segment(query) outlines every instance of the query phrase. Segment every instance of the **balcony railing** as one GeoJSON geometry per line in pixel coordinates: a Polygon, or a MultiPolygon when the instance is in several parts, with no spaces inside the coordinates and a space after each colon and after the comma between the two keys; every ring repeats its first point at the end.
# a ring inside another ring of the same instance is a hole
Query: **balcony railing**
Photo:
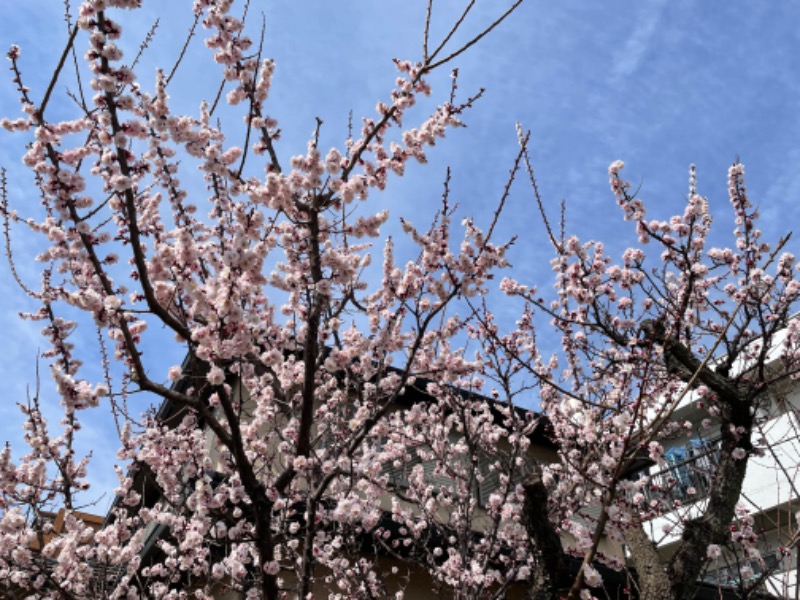
{"type": "Polygon", "coordinates": [[[705,440],[693,439],[688,444],[671,448],[663,455],[670,467],[649,476],[650,480],[644,491],[648,502],[657,501],[673,504],[677,501],[683,504],[692,503],[708,496],[719,458],[719,447],[717,442],[710,442],[705,440]]]}
{"type": "Polygon", "coordinates": [[[738,564],[736,558],[730,558],[730,561],[716,568],[709,568],[701,579],[708,583],[730,586],[738,585],[744,580],[756,578],[766,571],[773,575],[784,573],[791,565],[791,561],[780,551],[773,551],[762,554],[762,562],[755,560],[751,561],[745,560],[738,564]]]}

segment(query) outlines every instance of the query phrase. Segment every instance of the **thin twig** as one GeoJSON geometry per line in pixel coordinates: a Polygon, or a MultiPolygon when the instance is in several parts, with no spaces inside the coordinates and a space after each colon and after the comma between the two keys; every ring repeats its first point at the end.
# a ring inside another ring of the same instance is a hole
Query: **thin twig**
{"type": "MultiPolygon", "coordinates": [[[[252,120],[255,115],[254,107],[256,100],[255,93],[250,93],[248,115],[245,138],[242,155],[239,167],[236,174],[237,180],[241,178],[248,154],[250,139],[252,131],[252,120]]],[[[265,36],[266,20],[264,13],[262,11],[262,24],[257,57],[256,61],[260,66],[265,36]]],[[[252,90],[255,90],[258,76],[258,72],[254,70],[252,85],[252,90]]]]}
{"type": "Polygon", "coordinates": [[[200,18],[200,14],[197,14],[192,25],[178,57],[165,81],[165,87],[169,85],[170,82],[184,58],[191,40],[195,33],[196,28],[200,18]]]}
{"type": "Polygon", "coordinates": [[[461,26],[469,13],[475,5],[475,0],[471,0],[456,22],[437,47],[432,54],[430,58],[432,59],[436,57],[442,50],[461,26]]]}
{"type": "Polygon", "coordinates": [[[214,113],[220,101],[225,84],[225,80],[224,77],[221,81],[214,100],[209,110],[209,117],[213,116],[214,113]]]}
{"type": "Polygon", "coordinates": [[[68,55],[73,45],[79,29],[77,23],[73,28],[67,43],[45,93],[44,97],[37,112],[37,117],[41,124],[43,121],[44,113],[61,71],[68,55]]]}
{"type": "MultiPolygon", "coordinates": [[[[484,37],[502,23],[524,0],[518,0],[487,28],[468,42],[446,57],[438,61],[428,65],[429,70],[434,69],[452,60],[479,42],[484,37]]],[[[437,49],[433,56],[439,53],[437,49]]]]}
{"type": "Polygon", "coordinates": [[[160,22],[160,18],[157,18],[149,30],[144,39],[140,45],[139,49],[135,57],[130,66],[131,70],[135,68],[144,52],[149,45],[149,44],[153,39],[156,31],[159,26],[160,22]]]}
{"type": "Polygon", "coordinates": [[[429,59],[428,51],[428,47],[430,28],[432,10],[433,0],[428,0],[426,12],[426,16],[424,25],[423,46],[423,59],[426,64],[429,59]]]}
{"type": "Polygon", "coordinates": [[[10,221],[13,219],[12,214],[8,207],[7,180],[6,168],[0,168],[0,213],[2,213],[3,223],[3,231],[5,246],[5,252],[7,260],[12,276],[16,282],[25,293],[32,298],[41,299],[41,294],[32,291],[22,280],[17,270],[13,255],[10,228],[10,221]]]}
{"type": "MultiPolygon", "coordinates": [[[[73,43],[70,51],[73,61],[75,72],[75,76],[78,88],[78,92],[77,96],[69,92],[67,92],[86,114],[89,112],[84,93],[82,83],[82,79],[80,74],[80,70],[76,51],[73,43]]],[[[70,0],[64,0],[65,11],[65,15],[64,15],[68,33],[72,31],[73,26],[72,21],[70,0]]]]}
{"type": "Polygon", "coordinates": [[[557,241],[552,230],[537,183],[528,148],[530,136],[530,130],[524,133],[518,123],[518,137],[522,150],[525,166],[529,177],[529,181],[534,194],[540,216],[545,226],[547,233],[552,245],[559,255],[563,254],[563,245],[557,241]]]}

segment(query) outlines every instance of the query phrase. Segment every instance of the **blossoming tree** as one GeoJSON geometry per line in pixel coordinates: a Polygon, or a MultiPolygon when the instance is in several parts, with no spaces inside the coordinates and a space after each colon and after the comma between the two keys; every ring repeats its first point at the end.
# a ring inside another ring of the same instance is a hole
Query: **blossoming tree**
{"type": "MultiPolygon", "coordinates": [[[[780,414],[787,424],[786,439],[798,439],[796,380],[798,372],[798,321],[793,316],[800,288],[795,257],[784,249],[789,236],[772,245],[764,241],[757,226],[758,212],[746,195],[743,164],[733,163],[728,174],[728,190],[736,224],[730,247],[709,247],[712,220],[707,199],[697,193],[694,166],[684,211],[665,220],[647,218],[644,202],[631,193],[619,160],[609,167],[610,186],[626,220],[634,223],[640,247],[628,248],[616,264],[600,242],[581,243],[575,236],[555,235],[543,208],[541,214],[555,252],[556,298],[547,302],[535,289],[508,278],[501,285],[507,294],[523,299],[527,307],[514,332],[503,336],[487,312],[476,335],[489,339],[507,362],[541,380],[542,409],[553,425],[562,460],[546,468],[553,510],[580,540],[583,579],[565,580],[555,568],[550,570],[574,598],[583,592],[581,584],[600,585],[601,579],[592,561],[614,563],[617,557],[602,556],[597,545],[604,536],[622,540],[629,548],[628,562],[636,569],[638,594],[644,598],[695,598],[699,581],[725,553],[729,573],[725,585],[740,598],[757,594],[776,567],[766,566],[759,550],[759,529],[751,514],[762,509],[743,494],[744,477],[752,457],[766,456],[772,470],[774,503],[791,510],[796,497],[797,458],[779,458],[768,424],[780,414]],[[659,482],[640,471],[642,458],[666,467],[665,450],[673,440],[705,435],[713,439],[714,449],[703,476],[708,496],[693,503],[696,488],[686,487],[687,506],[670,489],[680,488],[680,469],[659,482]],[[561,371],[557,360],[544,360],[535,339],[534,314],[546,314],[562,339],[561,371]],[[675,541],[670,557],[659,556],[657,542],[668,535],[675,541]],[[649,523],[660,518],[664,531],[647,534],[649,523]],[[575,522],[574,516],[589,509],[592,517],[575,522]],[[659,252],[654,263],[646,257],[648,247],[659,252]],[[757,578],[752,564],[763,573],[757,578]]],[[[799,513],[792,516],[777,552],[777,562],[797,551],[799,513]]],[[[528,162],[533,191],[543,206],[528,162]]]]}
{"type": "Polygon", "coordinates": [[[508,456],[513,460],[534,424],[505,411],[509,426],[503,427],[488,405],[454,391],[453,385],[469,385],[481,367],[452,342],[468,321],[447,308],[456,300],[481,293],[493,269],[505,264],[505,247],[468,222],[457,250],[451,250],[451,211],[445,199],[429,230],[402,224],[419,253],[415,261],[397,265],[391,241],[385,244],[378,284],[369,289],[364,274],[370,263],[369,243],[389,217],[387,210],[369,210],[368,197],[402,174],[408,160],[425,162],[427,148],[454,126],[475,98],[457,101],[455,92],[418,126],[401,130],[405,113],[430,91],[426,78],[494,29],[520,2],[516,2],[463,47],[449,43],[472,4],[440,44],[429,38],[430,6],[421,61],[396,61],[396,88],[340,149],[318,149],[319,124],[303,155],[293,156],[287,170],[280,158],[278,125],[265,109],[274,65],[247,36],[229,1],[198,1],[193,5],[227,89],[225,100],[245,117],[245,146],[230,145],[215,122],[217,103],[203,103],[197,116],[173,115],[168,91],[171,75],[159,70],[154,89],[146,92],[116,43],[124,32],[115,10],[138,8],[138,1],[84,1],[47,93],[38,104],[25,84],[19,47],[8,52],[25,116],[2,122],[7,130],[33,133],[23,161],[34,171],[46,214],[41,220],[19,216],[3,198],[7,226],[24,225],[45,238],[41,289],[23,288],[42,305],[30,319],[43,321],[50,346],[46,353],[64,410],[62,435],[50,435],[36,398],[25,409],[30,452],[16,458],[8,446],[2,453],[0,578],[12,589],[49,597],[207,596],[231,592],[253,597],[308,597],[322,584],[341,597],[372,597],[403,591],[403,570],[393,591],[385,585],[381,561],[401,558],[431,571],[434,581],[475,597],[503,590],[527,568],[529,553],[505,554],[504,548],[525,533],[512,517],[518,493],[507,475],[478,539],[474,534],[477,506],[471,493],[479,473],[471,457],[482,447],[490,460],[493,443],[518,428],[508,456]],[[86,487],[87,459],[77,460],[72,449],[84,409],[101,404],[116,411],[124,461],[117,498],[104,528],[95,535],[73,519],[65,533],[34,553],[28,542],[47,533],[40,511],[49,504],[75,508],[77,491],[86,487]],[[80,40],[85,40],[92,98],[77,97],[78,114],[70,121],[50,122],[47,110],[53,89],[80,40]],[[59,313],[64,305],[88,315],[97,327],[105,381],[91,384],[81,374],[86,352],[70,341],[78,323],[59,313]],[[168,332],[187,353],[183,366],[168,367],[142,350],[153,329],[168,332]],[[161,412],[137,417],[134,392],[148,392],[162,398],[161,412]],[[207,199],[198,198],[184,170],[193,161],[199,168],[207,199]],[[444,485],[431,486],[420,458],[440,469],[444,485]],[[399,411],[405,393],[421,389],[425,400],[399,411]],[[405,480],[390,504],[385,493],[395,485],[392,468],[405,480]],[[448,436],[457,429],[465,434],[453,447],[448,436]],[[157,560],[144,557],[154,538],[157,560]],[[399,354],[404,364],[390,367],[399,354]]]}
{"type": "MultiPolygon", "coordinates": [[[[430,5],[420,61],[396,61],[397,86],[340,148],[320,149],[320,122],[302,154],[283,164],[278,123],[266,110],[274,64],[247,35],[229,0],[195,0],[194,10],[222,76],[226,103],[244,117],[243,146],[231,145],[217,121],[220,100],[204,103],[196,116],[176,115],[170,107],[171,72],[158,71],[154,89],[147,91],[117,45],[123,33],[119,9],[137,9],[137,0],[84,1],[54,76],[40,102],[26,86],[19,47],[8,53],[25,114],[2,122],[5,129],[29,136],[24,162],[32,169],[45,212],[41,219],[18,214],[3,184],[5,228],[27,227],[43,239],[41,287],[22,286],[42,307],[28,318],[44,322],[51,372],[64,408],[60,434],[52,434],[36,397],[25,407],[27,451],[19,455],[7,446],[0,455],[0,584],[9,595],[61,598],[145,597],[350,598],[401,597],[418,580],[455,598],[501,598],[516,592],[532,598],[587,597],[604,584],[597,563],[624,569],[626,554],[600,551],[604,540],[629,544],[642,598],[689,598],[705,559],[728,545],[741,487],[749,457],[758,451],[756,413],[771,386],[796,372],[798,327],[788,316],[799,291],[792,258],[760,242],[738,164],[731,171],[731,197],[740,222],[733,249],[706,250],[710,220],[707,204],[692,188],[685,212],[669,221],[650,221],[613,164],[610,182],[627,219],[636,223],[641,241],[662,246],[663,269],[650,270],[642,249],[630,249],[616,266],[600,245],[553,234],[558,297],[546,302],[524,283],[504,278],[501,288],[527,305],[513,332],[503,333],[483,301],[495,271],[506,266],[507,244],[494,241],[496,211],[484,232],[471,219],[456,228],[446,192],[429,228],[401,222],[416,255],[403,264],[389,239],[374,278],[369,247],[390,215],[373,207],[374,194],[402,175],[410,158],[424,163],[429,146],[455,126],[475,98],[450,97],[416,128],[402,124],[419,97],[430,93],[428,78],[486,35],[513,11],[519,0],[462,47],[451,45],[464,15],[438,44],[430,38],[430,5]],[[629,478],[644,456],[661,461],[664,439],[689,426],[671,417],[690,394],[722,423],[719,469],[702,514],[681,521],[684,541],[665,571],[642,524],[671,507],[644,499],[649,480],[629,478]],[[105,526],[95,533],[70,514],[87,484],[88,458],[76,458],[73,446],[87,407],[113,410],[120,430],[120,484],[105,526]],[[72,52],[84,43],[93,98],[77,97],[75,119],[51,123],[46,109],[72,52]],[[548,463],[531,461],[531,444],[543,427],[541,418],[515,408],[522,372],[535,377],[556,455],[548,463]],[[563,369],[540,351],[533,325],[542,313],[564,337],[563,369]],[[181,365],[167,366],[143,349],[152,337],[178,344],[188,358],[181,365]],[[40,513],[55,504],[68,510],[66,533],[43,544],[49,531],[40,513]],[[73,344],[77,312],[99,332],[95,354],[73,344]],[[103,382],[89,382],[82,362],[96,355],[103,362],[103,382]],[[161,408],[142,414],[138,391],[157,396],[161,408]],[[479,341],[474,356],[465,352],[467,338],[479,341]],[[567,554],[581,558],[580,569],[570,570],[567,554]],[[489,380],[496,399],[478,395],[489,380]]],[[[511,178],[529,161],[524,134],[511,178]]],[[[750,534],[735,539],[742,552],[754,547],[750,534]]]]}

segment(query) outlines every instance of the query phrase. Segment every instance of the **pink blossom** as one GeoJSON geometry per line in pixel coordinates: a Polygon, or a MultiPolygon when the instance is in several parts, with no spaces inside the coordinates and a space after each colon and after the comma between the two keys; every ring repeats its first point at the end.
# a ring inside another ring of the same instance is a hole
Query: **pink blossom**
{"type": "Polygon", "coordinates": [[[593,588],[597,588],[601,587],[603,582],[602,578],[600,574],[595,568],[590,565],[584,565],[584,578],[588,586],[593,588]]]}
{"type": "Polygon", "coordinates": [[[220,385],[224,382],[225,378],[225,374],[223,370],[215,365],[210,368],[206,378],[211,385],[220,385]]]}

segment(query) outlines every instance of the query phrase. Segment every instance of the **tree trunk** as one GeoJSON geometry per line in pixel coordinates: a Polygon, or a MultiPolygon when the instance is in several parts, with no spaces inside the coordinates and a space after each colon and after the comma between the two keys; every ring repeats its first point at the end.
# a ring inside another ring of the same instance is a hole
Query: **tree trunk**
{"type": "Polygon", "coordinates": [[[639,591],[639,599],[644,600],[672,600],[672,586],[665,569],[660,560],[655,547],[641,524],[636,524],[624,530],[625,540],[630,550],[630,559],[636,569],[639,591]]]}
{"type": "Polygon", "coordinates": [[[535,549],[539,556],[539,560],[530,580],[527,596],[528,600],[558,600],[561,591],[569,588],[569,574],[564,556],[564,552],[560,537],[549,518],[548,492],[541,478],[541,474],[538,468],[524,483],[525,496],[524,515],[526,529],[535,549]]]}

